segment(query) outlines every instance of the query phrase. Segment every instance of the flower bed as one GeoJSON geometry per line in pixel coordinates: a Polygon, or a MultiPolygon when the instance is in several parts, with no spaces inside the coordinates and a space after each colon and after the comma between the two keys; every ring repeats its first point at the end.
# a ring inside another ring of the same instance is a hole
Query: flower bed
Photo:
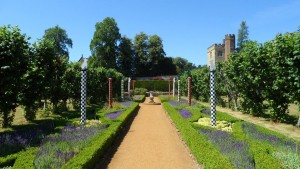
{"type": "Polygon", "coordinates": [[[106,118],[107,117],[112,120],[117,118],[119,116],[124,112],[124,110],[120,110],[120,111],[109,113],[106,114],[106,118]]]}
{"type": "Polygon", "coordinates": [[[103,132],[106,127],[102,125],[98,125],[96,126],[86,127],[82,126],[78,127],[72,126],[68,126],[64,127],[60,133],[58,134],[48,136],[44,139],[42,144],[39,150],[36,154],[36,158],[34,162],[36,168],[48,168],[50,169],[59,168],[82,150],[82,148],[89,144],[96,134],[103,132]]]}
{"type": "Polygon", "coordinates": [[[233,136],[226,132],[218,130],[199,128],[198,131],[202,134],[214,145],[218,148],[218,150],[228,158],[233,166],[237,168],[254,168],[255,166],[254,160],[252,156],[249,151],[249,145],[247,141],[243,141],[235,140],[233,136]]]}
{"type": "Polygon", "coordinates": [[[180,115],[184,118],[190,118],[192,115],[192,113],[188,110],[179,110],[180,115]]]}

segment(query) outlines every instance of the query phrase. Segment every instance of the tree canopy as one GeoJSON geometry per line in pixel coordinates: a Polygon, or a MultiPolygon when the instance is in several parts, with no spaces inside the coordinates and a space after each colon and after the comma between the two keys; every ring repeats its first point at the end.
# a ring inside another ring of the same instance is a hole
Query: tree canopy
{"type": "Polygon", "coordinates": [[[101,66],[107,68],[116,68],[116,61],[118,53],[118,43],[121,37],[116,21],[112,18],[111,17],[107,17],[101,22],[96,23],[95,27],[96,29],[94,33],[93,39],[92,39],[90,44],[90,48],[94,62],[92,65],[93,67],[97,67],[101,66]]]}
{"type": "Polygon", "coordinates": [[[245,43],[248,39],[249,32],[248,30],[248,26],[246,25],[246,21],[242,21],[240,25],[240,30],[239,28],[238,33],[237,46],[238,50],[241,50],[243,47],[245,43]]]}

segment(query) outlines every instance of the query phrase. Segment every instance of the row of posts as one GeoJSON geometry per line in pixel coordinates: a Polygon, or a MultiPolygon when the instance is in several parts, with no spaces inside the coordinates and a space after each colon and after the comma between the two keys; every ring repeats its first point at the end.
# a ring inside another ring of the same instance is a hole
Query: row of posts
{"type": "MultiPolygon", "coordinates": [[[[87,59],[82,57],[83,61],[82,67],[81,84],[81,119],[80,123],[84,125],[86,118],[86,92],[87,64],[87,59]]],[[[211,124],[212,126],[216,126],[216,108],[215,87],[215,66],[213,61],[211,59],[210,66],[210,86],[211,106],[211,124]]],[[[188,105],[191,106],[191,83],[192,79],[189,71],[188,74],[188,105]]],[[[112,79],[110,76],[109,81],[109,107],[112,108],[112,79]]],[[[121,95],[122,101],[124,98],[124,78],[122,78],[121,81],[121,95]]],[[[178,102],[180,102],[180,76],[178,76],[178,102]]],[[[131,78],[128,78],[128,95],[130,98],[130,86],[131,78]]],[[[175,82],[176,82],[175,78],[173,78],[173,97],[175,97],[175,82]]],[[[170,96],[170,79],[169,82],[169,93],[168,93],[170,96]]],[[[134,81],[133,79],[133,89],[134,87],[135,79],[134,81]]],[[[133,96],[134,94],[134,89],[133,91],[133,96]]]]}

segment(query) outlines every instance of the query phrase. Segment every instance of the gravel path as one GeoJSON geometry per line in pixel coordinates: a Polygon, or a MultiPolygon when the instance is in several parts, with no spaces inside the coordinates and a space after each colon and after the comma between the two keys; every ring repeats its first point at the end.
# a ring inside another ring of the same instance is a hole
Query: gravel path
{"type": "MultiPolygon", "coordinates": [[[[200,168],[195,162],[178,134],[177,130],[162,107],[162,105],[146,105],[141,102],[140,108],[128,131],[113,157],[108,165],[108,168],[115,169],[179,169],[187,169],[200,168]]],[[[145,104],[149,102],[149,98],[146,98],[145,104]]],[[[154,102],[160,102],[156,97],[154,102]]]]}

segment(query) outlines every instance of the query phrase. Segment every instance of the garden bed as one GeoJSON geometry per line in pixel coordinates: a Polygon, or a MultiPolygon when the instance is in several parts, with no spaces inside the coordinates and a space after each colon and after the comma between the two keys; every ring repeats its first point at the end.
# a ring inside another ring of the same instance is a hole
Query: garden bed
{"type": "Polygon", "coordinates": [[[166,110],[178,128],[184,140],[197,160],[199,164],[203,164],[207,168],[292,168],[300,168],[300,163],[299,142],[290,139],[280,134],[233,117],[225,113],[219,112],[216,113],[217,120],[224,122],[232,127],[231,132],[226,131],[208,126],[195,124],[200,119],[210,118],[210,112],[207,107],[199,105],[188,106],[171,99],[166,101],[163,105],[166,110]],[[189,111],[193,114],[188,113],[188,117],[183,118],[181,110],[189,111]]]}
{"type": "Polygon", "coordinates": [[[27,146],[19,150],[18,153],[10,153],[10,155],[0,158],[0,167],[13,166],[12,168],[93,168],[106,149],[109,148],[115,138],[130,118],[132,118],[138,107],[138,103],[131,102],[123,102],[121,113],[118,116],[111,120],[104,115],[108,112],[103,112],[99,120],[87,120],[86,126],[80,126],[79,123],[69,123],[70,126],[60,127],[60,130],[55,130],[57,134],[52,134],[48,136],[44,135],[42,136],[42,140],[36,144],[28,144],[25,139],[16,138],[11,135],[11,140],[17,140],[18,145],[26,144],[27,146]]]}

